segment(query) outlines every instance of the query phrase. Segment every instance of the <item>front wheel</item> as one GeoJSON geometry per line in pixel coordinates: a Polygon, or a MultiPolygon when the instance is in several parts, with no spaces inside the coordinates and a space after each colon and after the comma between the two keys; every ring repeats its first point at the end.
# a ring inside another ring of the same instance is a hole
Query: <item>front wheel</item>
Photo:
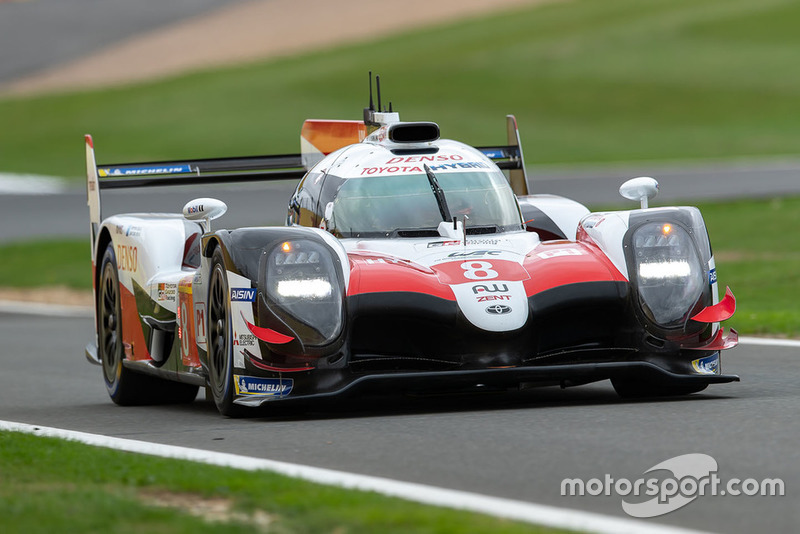
{"type": "Polygon", "coordinates": [[[187,384],[175,383],[132,371],[123,366],[124,346],[122,334],[122,311],[119,278],[113,244],[109,244],[101,261],[97,300],[97,311],[98,351],[102,364],[105,385],[108,393],[113,402],[120,405],[139,405],[161,403],[177,403],[192,402],[196,396],[198,388],[187,384]]]}
{"type": "Polygon", "coordinates": [[[231,337],[231,326],[228,283],[223,254],[220,248],[216,248],[212,254],[208,298],[208,355],[209,389],[218,411],[223,415],[231,417],[242,415],[242,407],[233,403],[234,393],[232,352],[230,343],[231,337]]]}

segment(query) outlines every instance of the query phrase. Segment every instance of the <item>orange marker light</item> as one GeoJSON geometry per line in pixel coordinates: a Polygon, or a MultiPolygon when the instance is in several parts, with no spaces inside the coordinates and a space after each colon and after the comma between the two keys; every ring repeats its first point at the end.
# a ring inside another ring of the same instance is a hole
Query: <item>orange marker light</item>
{"type": "Polygon", "coordinates": [[[288,253],[292,251],[292,247],[290,242],[284,242],[281,246],[282,251],[288,253]]]}
{"type": "Polygon", "coordinates": [[[672,230],[672,226],[669,224],[664,224],[662,228],[662,232],[664,235],[668,235],[670,234],[672,230]]]}

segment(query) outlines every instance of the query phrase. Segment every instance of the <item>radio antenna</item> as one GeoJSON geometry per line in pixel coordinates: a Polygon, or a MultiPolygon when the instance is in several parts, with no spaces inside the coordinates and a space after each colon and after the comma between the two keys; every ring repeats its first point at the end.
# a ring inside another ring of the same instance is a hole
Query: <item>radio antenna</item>
{"type": "Polygon", "coordinates": [[[375,110],[373,100],[373,91],[372,86],[373,88],[372,79],[372,71],[369,71],[369,94],[370,98],[369,103],[369,108],[370,112],[375,110]]]}
{"type": "Polygon", "coordinates": [[[380,76],[376,74],[376,83],[377,97],[378,103],[377,108],[379,112],[382,110],[381,105],[381,99],[380,80],[380,76]]]}

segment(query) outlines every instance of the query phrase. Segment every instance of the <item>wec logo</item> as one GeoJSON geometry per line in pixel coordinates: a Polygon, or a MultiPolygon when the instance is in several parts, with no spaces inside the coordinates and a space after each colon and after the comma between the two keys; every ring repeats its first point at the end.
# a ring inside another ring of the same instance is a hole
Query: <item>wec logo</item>
{"type": "Polygon", "coordinates": [[[256,288],[231,288],[231,301],[239,301],[254,302],[256,297],[256,288]]]}

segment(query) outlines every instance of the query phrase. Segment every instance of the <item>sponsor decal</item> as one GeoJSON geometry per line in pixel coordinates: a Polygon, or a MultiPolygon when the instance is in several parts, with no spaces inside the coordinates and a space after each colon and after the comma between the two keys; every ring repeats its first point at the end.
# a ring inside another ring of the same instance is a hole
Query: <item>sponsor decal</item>
{"type": "Polygon", "coordinates": [[[495,304],[487,307],[486,312],[493,315],[501,315],[510,313],[512,310],[512,308],[508,306],[499,304],[495,304]]]}
{"type": "Polygon", "coordinates": [[[491,284],[491,286],[487,285],[476,285],[472,287],[473,293],[477,294],[485,292],[508,292],[509,290],[507,284],[491,284]]]}
{"type": "Polygon", "coordinates": [[[100,177],[110,177],[129,176],[148,175],[165,174],[188,173],[192,172],[190,165],[175,165],[173,166],[152,166],[146,167],[112,168],[99,168],[98,173],[100,177]]]}
{"type": "Polygon", "coordinates": [[[256,288],[231,288],[231,301],[239,301],[254,302],[256,298],[256,288]]]}
{"type": "Polygon", "coordinates": [[[235,390],[237,395],[262,396],[284,397],[290,394],[293,388],[293,379],[286,379],[264,378],[238,375],[234,375],[235,390]]]}
{"type": "Polygon", "coordinates": [[[142,228],[139,226],[131,225],[126,227],[125,231],[125,235],[129,237],[140,237],[142,233],[142,228]]]}
{"type": "Polygon", "coordinates": [[[719,367],[719,354],[713,354],[713,355],[697,359],[692,361],[692,366],[695,371],[700,374],[718,374],[720,370],[719,367]]]}
{"type": "Polygon", "coordinates": [[[158,283],[158,301],[174,301],[176,297],[177,289],[177,284],[165,283],[158,283]]]}
{"type": "Polygon", "coordinates": [[[136,272],[138,268],[138,250],[136,246],[123,245],[117,244],[117,259],[118,267],[120,271],[136,272]]]}
{"type": "Polygon", "coordinates": [[[506,300],[506,301],[511,299],[511,295],[486,295],[482,296],[478,295],[477,298],[477,302],[484,302],[500,300],[506,300]]]}
{"type": "Polygon", "coordinates": [[[530,276],[523,266],[516,262],[491,258],[490,262],[488,258],[484,260],[451,261],[437,265],[431,266],[442,284],[459,284],[469,282],[480,282],[498,279],[504,282],[528,280],[530,276]]]}
{"type": "Polygon", "coordinates": [[[460,245],[462,241],[456,240],[452,240],[450,241],[440,241],[436,242],[428,243],[427,248],[430,248],[446,246],[451,246],[460,245]]]}
{"type": "Polygon", "coordinates": [[[463,156],[456,154],[438,154],[436,155],[408,156],[409,157],[395,157],[391,158],[385,162],[388,165],[403,163],[424,163],[448,161],[463,161],[463,156]]]}
{"type": "Polygon", "coordinates": [[[187,213],[189,214],[200,213],[204,212],[204,205],[202,204],[196,204],[198,205],[193,205],[188,207],[187,209],[187,213]]]}
{"type": "MultiPolygon", "coordinates": [[[[423,166],[405,165],[386,165],[388,166],[364,167],[360,174],[361,176],[390,174],[424,173],[423,166]]],[[[436,165],[430,165],[431,171],[471,169],[481,169],[490,168],[485,162],[458,162],[456,163],[444,163],[436,165]]]]}
{"type": "Polygon", "coordinates": [[[709,271],[709,284],[713,284],[717,282],[717,278],[716,269],[714,268],[709,271]]]}
{"type": "Polygon", "coordinates": [[[203,347],[206,343],[206,330],[205,307],[205,303],[196,303],[194,306],[194,320],[195,334],[196,342],[203,347]]]}
{"type": "Polygon", "coordinates": [[[574,248],[562,248],[558,249],[541,252],[537,254],[538,257],[544,259],[549,259],[557,257],[574,256],[580,256],[584,254],[582,250],[574,248]]]}
{"type": "Polygon", "coordinates": [[[240,334],[234,331],[234,337],[233,346],[254,346],[256,343],[256,336],[252,334],[248,333],[242,333],[240,334]]]}
{"type": "Polygon", "coordinates": [[[447,256],[449,258],[461,258],[490,256],[494,256],[502,254],[502,251],[496,250],[478,250],[480,251],[462,252],[456,252],[452,253],[447,256]]]}

